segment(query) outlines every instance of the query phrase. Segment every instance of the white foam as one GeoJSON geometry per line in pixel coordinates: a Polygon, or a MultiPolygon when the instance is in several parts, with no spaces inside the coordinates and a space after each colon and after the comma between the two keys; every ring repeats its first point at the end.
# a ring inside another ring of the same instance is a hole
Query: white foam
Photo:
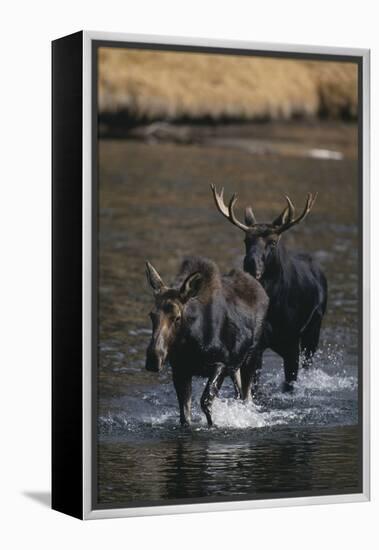
{"type": "Polygon", "coordinates": [[[266,424],[264,417],[257,406],[253,403],[244,403],[241,401],[233,399],[215,399],[212,410],[212,417],[216,426],[226,428],[235,428],[239,429],[250,428],[260,428],[265,426],[266,424]]]}
{"type": "Polygon", "coordinates": [[[343,390],[355,390],[357,387],[357,379],[352,376],[348,376],[344,373],[341,375],[329,375],[321,369],[311,369],[307,371],[303,370],[300,373],[298,383],[297,385],[299,390],[305,389],[308,390],[314,390],[326,392],[331,392],[343,390]]]}

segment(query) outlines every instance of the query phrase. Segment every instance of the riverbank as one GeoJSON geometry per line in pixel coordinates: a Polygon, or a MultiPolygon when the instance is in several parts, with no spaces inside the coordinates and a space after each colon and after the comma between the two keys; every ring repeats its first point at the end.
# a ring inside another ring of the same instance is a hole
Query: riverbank
{"type": "Polygon", "coordinates": [[[98,75],[98,109],[100,114],[121,114],[133,121],[152,122],[157,120],[176,121],[185,119],[193,121],[208,119],[213,121],[238,120],[242,121],[263,120],[288,120],[301,117],[306,118],[322,116],[337,119],[343,118],[355,119],[357,114],[358,71],[356,63],[279,58],[264,56],[225,55],[202,53],[112,48],[101,48],[99,52],[98,75]]]}

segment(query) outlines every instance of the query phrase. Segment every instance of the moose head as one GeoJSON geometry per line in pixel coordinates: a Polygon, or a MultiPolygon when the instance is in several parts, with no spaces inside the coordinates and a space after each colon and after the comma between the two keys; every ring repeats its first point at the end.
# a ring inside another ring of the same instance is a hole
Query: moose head
{"type": "Polygon", "coordinates": [[[315,194],[308,193],[305,206],[301,214],[295,218],[295,208],[289,197],[285,195],[287,204],[282,213],[271,222],[263,223],[257,222],[251,206],[247,207],[245,211],[245,223],[240,222],[235,215],[234,209],[237,199],[237,194],[233,194],[227,207],[224,201],[223,194],[225,189],[222,189],[220,193],[212,183],[211,187],[216,206],[220,213],[234,225],[240,229],[245,233],[245,242],[246,252],[244,260],[244,269],[259,281],[266,274],[277,264],[278,245],[282,234],[289,229],[304,220],[312,208],[317,197],[317,193],[315,194]]]}
{"type": "Polygon", "coordinates": [[[197,295],[202,283],[202,275],[198,272],[190,274],[184,281],[180,287],[176,289],[165,285],[157,270],[148,262],[146,262],[146,274],[148,282],[153,292],[155,300],[155,308],[150,312],[150,316],[152,323],[152,337],[147,350],[146,361],[146,369],[155,372],[159,372],[163,367],[168,355],[180,332],[183,322],[183,312],[185,305],[189,299],[197,295]]]}

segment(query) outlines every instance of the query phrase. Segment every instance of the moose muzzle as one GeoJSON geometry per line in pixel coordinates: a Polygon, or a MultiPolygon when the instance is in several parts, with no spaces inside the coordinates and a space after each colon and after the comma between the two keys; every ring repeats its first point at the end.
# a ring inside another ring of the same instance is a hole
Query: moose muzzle
{"type": "Polygon", "coordinates": [[[152,339],[152,340],[147,350],[146,355],[146,362],[145,366],[147,371],[154,372],[160,372],[164,365],[167,354],[166,350],[160,344],[159,339],[152,339]]]}

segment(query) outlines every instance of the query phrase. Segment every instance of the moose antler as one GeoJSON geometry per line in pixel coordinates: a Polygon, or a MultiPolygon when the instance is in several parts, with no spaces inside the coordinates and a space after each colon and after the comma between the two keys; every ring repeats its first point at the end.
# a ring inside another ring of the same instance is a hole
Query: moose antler
{"type": "Polygon", "coordinates": [[[233,194],[227,207],[224,201],[224,187],[218,193],[214,184],[210,184],[216,206],[220,213],[232,223],[245,232],[253,229],[257,234],[262,231],[262,227],[266,232],[268,228],[272,232],[280,234],[302,221],[312,209],[317,197],[317,194],[308,193],[306,203],[303,212],[295,219],[295,208],[290,198],[285,194],[287,205],[279,217],[274,220],[271,224],[257,224],[256,220],[251,207],[247,207],[245,211],[245,219],[246,225],[238,220],[235,214],[234,209],[237,199],[237,193],[233,194]]]}
{"type": "Polygon", "coordinates": [[[313,207],[317,197],[317,192],[313,195],[312,193],[308,193],[306,203],[303,212],[295,219],[295,208],[289,197],[286,194],[285,197],[287,202],[288,216],[288,220],[277,228],[276,233],[280,234],[295,225],[299,223],[306,217],[313,207]]]}
{"type": "Polygon", "coordinates": [[[219,194],[214,184],[211,184],[211,187],[216,206],[220,213],[232,223],[245,232],[249,230],[249,227],[238,220],[234,212],[234,207],[237,200],[237,194],[233,194],[229,202],[228,208],[225,204],[223,195],[224,193],[224,187],[221,190],[219,194]]]}

